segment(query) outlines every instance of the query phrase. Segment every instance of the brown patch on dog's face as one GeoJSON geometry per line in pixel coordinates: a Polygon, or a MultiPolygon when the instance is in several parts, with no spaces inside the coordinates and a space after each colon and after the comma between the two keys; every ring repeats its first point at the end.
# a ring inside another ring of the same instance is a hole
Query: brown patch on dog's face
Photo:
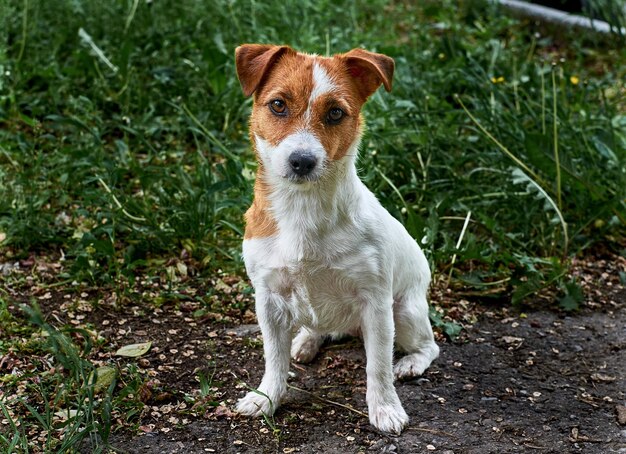
{"type": "Polygon", "coordinates": [[[270,70],[256,93],[250,128],[251,136],[257,135],[266,140],[273,146],[277,146],[287,137],[297,131],[308,131],[318,138],[331,161],[343,158],[360,133],[361,122],[360,111],[365,101],[358,87],[357,82],[350,74],[346,59],[338,57],[328,58],[317,57],[301,54],[284,54],[270,70]],[[316,96],[313,91],[320,86],[319,74],[326,75],[325,82],[332,82],[316,96]],[[277,113],[276,105],[284,110],[277,113]]]}
{"type": "Polygon", "coordinates": [[[273,146],[277,146],[286,137],[296,130],[305,128],[304,116],[307,106],[307,102],[313,86],[312,77],[313,60],[301,54],[289,54],[280,58],[268,72],[263,83],[254,94],[254,102],[250,125],[251,136],[257,135],[266,140],[273,146]],[[274,103],[279,102],[284,104],[284,111],[279,112],[274,103]]]}

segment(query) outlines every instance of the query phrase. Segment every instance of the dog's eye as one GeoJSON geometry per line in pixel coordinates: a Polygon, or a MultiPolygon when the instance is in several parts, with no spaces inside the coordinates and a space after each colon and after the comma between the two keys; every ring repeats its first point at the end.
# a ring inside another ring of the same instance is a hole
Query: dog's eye
{"type": "Polygon", "coordinates": [[[280,116],[284,116],[287,112],[287,108],[285,102],[279,99],[275,99],[275,100],[270,101],[269,106],[270,110],[275,114],[280,116]]]}
{"type": "Polygon", "coordinates": [[[330,109],[327,115],[327,122],[330,124],[335,124],[339,123],[344,116],[345,115],[344,111],[339,108],[333,108],[331,109],[330,109]]]}

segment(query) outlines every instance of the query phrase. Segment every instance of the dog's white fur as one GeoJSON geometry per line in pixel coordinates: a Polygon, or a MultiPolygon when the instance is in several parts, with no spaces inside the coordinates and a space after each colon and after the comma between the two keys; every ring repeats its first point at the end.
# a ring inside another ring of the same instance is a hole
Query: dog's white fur
{"type": "MultiPolygon", "coordinates": [[[[257,392],[250,392],[238,402],[237,411],[247,415],[272,414],[285,396],[290,357],[301,362],[311,361],[321,346],[324,336],[333,333],[362,333],[367,357],[367,399],[370,422],[380,430],[398,433],[408,424],[408,417],[400,402],[393,384],[394,379],[420,375],[438,355],[439,349],[435,343],[428,316],[427,297],[430,273],[424,254],[402,225],[385,210],[357,176],[355,163],[360,137],[355,140],[346,156],[336,161],[329,161],[319,140],[305,128],[290,135],[274,148],[259,137],[255,137],[258,154],[267,172],[268,184],[275,189],[271,194],[272,213],[277,224],[277,233],[271,237],[246,239],[243,243],[243,254],[247,271],[255,288],[257,314],[264,340],[265,373],[257,392]],[[308,150],[320,159],[315,180],[297,184],[286,178],[288,156],[295,148],[308,150]],[[407,353],[392,369],[394,338],[396,346],[407,353]],[[294,330],[299,330],[293,341],[294,330]]],[[[311,98],[333,88],[333,83],[317,64],[314,69],[315,86],[311,98]]]]}

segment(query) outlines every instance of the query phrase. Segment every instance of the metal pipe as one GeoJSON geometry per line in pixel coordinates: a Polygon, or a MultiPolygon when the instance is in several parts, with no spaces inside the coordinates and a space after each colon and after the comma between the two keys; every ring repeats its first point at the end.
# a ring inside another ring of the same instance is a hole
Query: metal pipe
{"type": "Polygon", "coordinates": [[[605,34],[616,32],[622,35],[626,35],[626,28],[622,27],[621,28],[613,27],[607,22],[582,16],[571,14],[555,9],[518,0],[495,0],[500,4],[514,13],[534,19],[559,25],[586,29],[605,34]]]}

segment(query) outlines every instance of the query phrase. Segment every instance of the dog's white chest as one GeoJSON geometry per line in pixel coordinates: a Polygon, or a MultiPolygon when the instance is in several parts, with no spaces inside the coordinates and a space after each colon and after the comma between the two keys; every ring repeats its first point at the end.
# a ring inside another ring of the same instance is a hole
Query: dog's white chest
{"type": "Polygon", "coordinates": [[[354,247],[348,246],[341,254],[337,254],[330,260],[326,260],[324,256],[301,256],[295,247],[290,247],[276,237],[245,240],[243,248],[247,271],[257,291],[267,291],[280,295],[284,305],[280,310],[291,318],[294,325],[311,327],[321,331],[353,330],[358,327],[365,293],[377,282],[380,269],[377,251],[370,246],[354,247]]]}

